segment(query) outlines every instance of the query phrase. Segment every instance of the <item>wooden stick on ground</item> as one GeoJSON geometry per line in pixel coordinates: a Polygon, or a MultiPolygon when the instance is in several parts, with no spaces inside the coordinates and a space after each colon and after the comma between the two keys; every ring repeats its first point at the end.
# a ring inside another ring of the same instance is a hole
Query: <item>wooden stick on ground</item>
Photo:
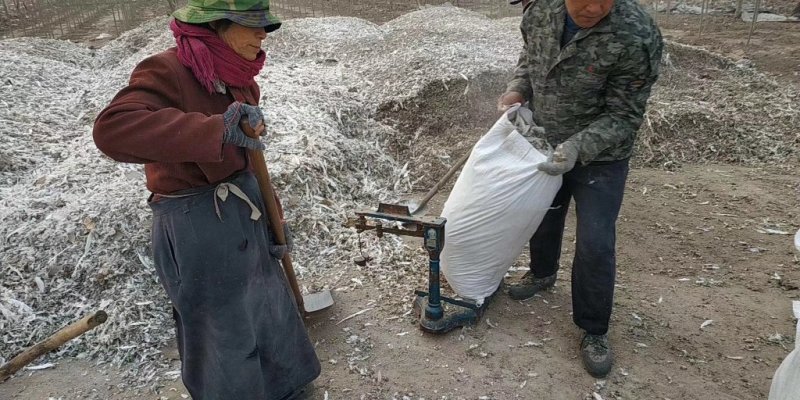
{"type": "Polygon", "coordinates": [[[0,367],[0,382],[2,382],[22,368],[37,358],[59,347],[65,343],[107,321],[107,314],[101,310],[86,316],[80,320],[73,323],[61,329],[43,341],[25,350],[0,367]]]}

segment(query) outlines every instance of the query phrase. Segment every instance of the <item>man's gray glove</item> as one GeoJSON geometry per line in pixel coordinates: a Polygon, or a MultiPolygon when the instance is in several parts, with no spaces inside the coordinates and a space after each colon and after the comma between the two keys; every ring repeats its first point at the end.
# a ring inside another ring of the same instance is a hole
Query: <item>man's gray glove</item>
{"type": "Polygon", "coordinates": [[[240,125],[245,118],[251,129],[255,129],[261,124],[263,124],[264,117],[259,107],[239,102],[233,102],[223,115],[224,127],[223,142],[237,146],[255,150],[263,150],[267,147],[258,140],[247,136],[240,125]]]}
{"type": "Polygon", "coordinates": [[[521,134],[527,140],[538,149],[539,147],[537,138],[542,138],[545,133],[544,127],[537,126],[533,120],[533,112],[526,106],[518,103],[510,107],[506,114],[506,116],[511,123],[515,125],[517,132],[521,134]]]}
{"type": "Polygon", "coordinates": [[[550,175],[554,176],[561,175],[573,169],[577,161],[579,154],[579,146],[575,141],[567,140],[557,146],[555,150],[549,157],[547,162],[544,162],[538,165],[538,169],[550,175]]]}

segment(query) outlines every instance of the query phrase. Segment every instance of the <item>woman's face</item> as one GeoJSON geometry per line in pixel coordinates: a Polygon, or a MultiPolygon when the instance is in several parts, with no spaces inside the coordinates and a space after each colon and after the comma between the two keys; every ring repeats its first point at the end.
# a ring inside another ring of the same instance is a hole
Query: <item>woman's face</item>
{"type": "Polygon", "coordinates": [[[254,28],[246,27],[235,23],[231,23],[224,27],[220,27],[217,31],[218,36],[230,47],[243,58],[251,62],[256,59],[261,48],[262,41],[268,36],[263,28],[254,28]]]}

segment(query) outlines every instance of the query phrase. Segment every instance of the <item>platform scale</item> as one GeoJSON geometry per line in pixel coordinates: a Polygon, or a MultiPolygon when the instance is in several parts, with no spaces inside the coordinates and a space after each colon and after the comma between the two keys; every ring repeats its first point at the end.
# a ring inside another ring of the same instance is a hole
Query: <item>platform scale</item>
{"type": "MultiPolygon", "coordinates": [[[[428,291],[415,291],[416,297],[413,304],[413,308],[419,319],[420,329],[427,332],[441,334],[460,327],[476,324],[486,308],[488,301],[479,306],[472,302],[455,299],[441,295],[440,280],[440,254],[444,247],[446,219],[441,217],[415,216],[410,213],[407,206],[381,203],[376,211],[364,210],[356,212],[356,218],[350,219],[346,225],[355,228],[359,233],[374,229],[379,239],[386,233],[395,235],[418,237],[423,238],[423,245],[429,256],[429,274],[428,291]],[[384,226],[384,221],[397,222],[391,226],[384,226]]],[[[365,266],[369,259],[362,257],[355,262],[365,266]]]]}

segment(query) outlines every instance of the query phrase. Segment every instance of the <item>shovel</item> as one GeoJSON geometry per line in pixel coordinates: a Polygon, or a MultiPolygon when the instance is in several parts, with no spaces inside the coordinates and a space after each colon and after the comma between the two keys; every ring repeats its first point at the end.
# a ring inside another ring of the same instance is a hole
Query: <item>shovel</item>
{"type": "Polygon", "coordinates": [[[471,153],[469,151],[460,158],[459,158],[446,174],[430,189],[423,198],[419,200],[411,199],[407,199],[401,200],[398,206],[402,207],[404,206],[408,208],[408,215],[415,215],[424,213],[425,208],[427,204],[438,192],[467,161],[471,153]]]}
{"type": "MultiPolygon", "coordinates": [[[[438,192],[466,162],[471,154],[471,150],[459,158],[446,174],[429,190],[423,198],[419,200],[411,199],[402,199],[396,204],[391,204],[383,203],[379,204],[379,212],[385,212],[391,214],[397,214],[407,216],[413,216],[419,214],[424,214],[425,208],[427,204],[438,192]]],[[[516,127],[517,131],[527,138],[531,129],[540,135],[544,135],[544,130],[533,122],[533,112],[527,107],[527,103],[523,104],[518,103],[509,107],[505,113],[507,117],[516,127]]]]}
{"type": "MultiPolygon", "coordinates": [[[[269,226],[278,245],[286,245],[286,240],[282,224],[282,220],[265,160],[262,152],[257,150],[248,150],[259,186],[266,208],[269,226]]],[[[330,307],[335,303],[329,290],[302,296],[297,280],[293,266],[291,254],[287,251],[282,258],[282,266],[295,298],[298,309],[302,315],[306,316],[311,313],[330,307]]],[[[247,134],[257,139],[252,131],[247,134]]]]}

